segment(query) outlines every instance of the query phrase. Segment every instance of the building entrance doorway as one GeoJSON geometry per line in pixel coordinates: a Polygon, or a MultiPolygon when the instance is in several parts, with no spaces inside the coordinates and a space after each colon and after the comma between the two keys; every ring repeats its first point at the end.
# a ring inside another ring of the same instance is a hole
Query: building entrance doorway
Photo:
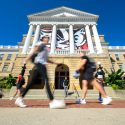
{"type": "Polygon", "coordinates": [[[64,89],[63,84],[64,80],[67,79],[68,81],[68,87],[69,85],[69,69],[67,65],[63,64],[59,65],[58,65],[55,70],[55,89],[64,89]]]}

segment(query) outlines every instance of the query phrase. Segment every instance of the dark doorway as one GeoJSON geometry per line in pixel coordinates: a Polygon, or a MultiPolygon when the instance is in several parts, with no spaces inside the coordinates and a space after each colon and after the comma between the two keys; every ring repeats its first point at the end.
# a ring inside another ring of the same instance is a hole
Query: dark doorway
{"type": "Polygon", "coordinates": [[[55,89],[64,89],[63,86],[64,79],[67,79],[68,81],[68,85],[69,83],[69,69],[67,65],[63,64],[59,65],[58,65],[55,70],[55,89]]]}

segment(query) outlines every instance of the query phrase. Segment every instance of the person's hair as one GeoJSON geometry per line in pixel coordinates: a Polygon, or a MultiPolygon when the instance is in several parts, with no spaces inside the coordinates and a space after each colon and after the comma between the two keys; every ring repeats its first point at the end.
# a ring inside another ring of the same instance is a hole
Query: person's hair
{"type": "Polygon", "coordinates": [[[48,41],[50,39],[48,35],[43,36],[40,40],[43,41],[44,38],[48,38],[48,41]]]}
{"type": "Polygon", "coordinates": [[[85,52],[81,52],[80,55],[80,57],[82,57],[86,55],[86,53],[85,52]]]}

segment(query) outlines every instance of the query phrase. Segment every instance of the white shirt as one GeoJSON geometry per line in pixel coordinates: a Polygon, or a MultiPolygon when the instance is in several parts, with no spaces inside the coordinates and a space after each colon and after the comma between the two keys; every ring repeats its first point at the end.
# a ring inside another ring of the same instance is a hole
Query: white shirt
{"type": "Polygon", "coordinates": [[[46,46],[44,48],[44,50],[43,50],[37,54],[37,56],[35,58],[34,63],[36,63],[47,64],[48,56],[48,50],[46,46]]]}

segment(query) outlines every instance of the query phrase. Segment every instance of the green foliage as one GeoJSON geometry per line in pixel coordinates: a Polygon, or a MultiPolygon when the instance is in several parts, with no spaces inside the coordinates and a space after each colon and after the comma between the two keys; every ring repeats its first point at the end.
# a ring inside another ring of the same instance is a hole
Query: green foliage
{"type": "Polygon", "coordinates": [[[119,69],[115,72],[116,71],[112,71],[110,74],[105,68],[105,70],[108,75],[108,77],[106,77],[105,81],[107,85],[111,86],[113,89],[125,89],[125,82],[122,78],[122,77],[124,73],[124,71],[123,71],[120,69],[119,69]]]}
{"type": "Polygon", "coordinates": [[[16,81],[16,80],[15,76],[14,78],[10,73],[8,77],[6,77],[0,78],[0,88],[9,89],[14,85],[15,85],[16,81]]]}

